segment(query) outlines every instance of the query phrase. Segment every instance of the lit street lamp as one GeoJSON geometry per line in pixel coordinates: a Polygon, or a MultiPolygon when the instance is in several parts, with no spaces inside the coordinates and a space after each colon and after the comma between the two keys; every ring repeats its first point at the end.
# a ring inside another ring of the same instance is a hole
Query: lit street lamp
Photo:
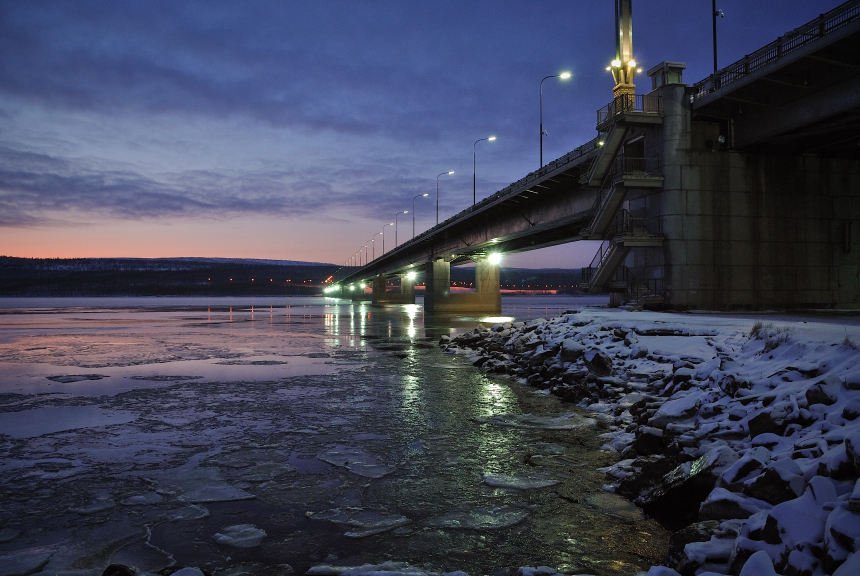
{"type": "Polygon", "coordinates": [[[436,180],[436,224],[439,225],[439,177],[442,175],[449,175],[454,174],[454,171],[450,171],[448,172],[444,172],[437,175],[436,180]]]}
{"type": "Polygon", "coordinates": [[[545,132],[542,125],[542,86],[544,81],[550,78],[559,78],[563,80],[569,79],[572,75],[568,72],[564,72],[556,75],[550,75],[543,78],[540,83],[540,103],[539,101],[540,109],[540,167],[543,167],[542,151],[543,149],[542,142],[545,132]]]}
{"type": "Polygon", "coordinates": [[[390,222],[392,223],[385,224],[383,225],[382,230],[380,234],[382,235],[382,254],[383,256],[385,252],[384,245],[384,228],[387,226],[393,226],[395,222],[390,222]]]}
{"type": "Polygon", "coordinates": [[[397,235],[397,216],[401,214],[407,214],[408,210],[406,211],[402,211],[395,214],[395,248],[396,248],[398,244],[397,235]]]}
{"type": "Polygon", "coordinates": [[[489,137],[476,140],[473,146],[473,207],[476,203],[476,146],[478,142],[483,141],[493,141],[497,138],[494,135],[489,137]]]}
{"type": "Polygon", "coordinates": [[[429,196],[429,193],[425,193],[423,194],[415,195],[413,199],[413,209],[412,214],[413,214],[412,218],[413,222],[412,229],[412,238],[414,238],[415,234],[415,200],[419,197],[425,197],[429,196]]]}

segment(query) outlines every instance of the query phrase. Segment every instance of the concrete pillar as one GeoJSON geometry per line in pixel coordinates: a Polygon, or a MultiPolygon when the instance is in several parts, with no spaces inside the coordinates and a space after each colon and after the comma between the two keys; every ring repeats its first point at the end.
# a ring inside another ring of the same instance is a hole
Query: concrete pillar
{"type": "Polygon", "coordinates": [[[411,299],[410,303],[414,303],[415,297],[414,293],[415,280],[414,275],[410,278],[409,274],[404,274],[400,276],[401,286],[401,297],[404,299],[411,299]]]}
{"type": "Polygon", "coordinates": [[[408,278],[405,274],[401,276],[401,289],[400,293],[386,292],[387,278],[383,276],[378,276],[374,278],[373,285],[373,305],[383,306],[388,305],[415,304],[414,287],[414,280],[408,278]]]}
{"type": "Polygon", "coordinates": [[[373,302],[375,303],[379,300],[385,299],[387,280],[385,276],[376,276],[373,280],[372,286],[373,298],[373,302]]]}
{"type": "Polygon", "coordinates": [[[481,305],[492,312],[501,313],[500,274],[500,266],[496,263],[491,263],[488,259],[483,259],[476,262],[475,274],[476,278],[476,289],[477,293],[481,298],[481,305]]]}
{"type": "Polygon", "coordinates": [[[501,313],[501,300],[499,278],[499,266],[483,260],[476,263],[476,293],[450,293],[450,263],[443,261],[428,262],[426,266],[425,280],[426,286],[424,305],[426,313],[474,313],[497,314],[501,313]]]}
{"type": "Polygon", "coordinates": [[[697,235],[697,231],[689,229],[691,222],[686,219],[686,204],[688,193],[682,181],[682,173],[689,165],[688,152],[691,146],[689,98],[682,83],[663,86],[662,93],[663,116],[662,133],[662,165],[664,184],[660,200],[660,210],[663,231],[665,235],[664,249],[668,255],[665,276],[667,280],[666,290],[669,304],[681,307],[687,306],[691,294],[698,303],[699,276],[698,261],[694,262],[677,256],[690,250],[689,242],[697,235]]]}
{"type": "Polygon", "coordinates": [[[450,294],[450,263],[442,260],[426,262],[425,269],[425,286],[424,307],[426,312],[432,312],[436,310],[450,294]]]}

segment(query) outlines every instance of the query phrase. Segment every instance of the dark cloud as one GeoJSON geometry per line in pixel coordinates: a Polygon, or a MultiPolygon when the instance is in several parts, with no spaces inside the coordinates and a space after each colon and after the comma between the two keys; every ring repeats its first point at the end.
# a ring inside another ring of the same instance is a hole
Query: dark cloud
{"type": "MultiPolygon", "coordinates": [[[[0,153],[0,226],[28,226],[40,223],[46,211],[134,218],[198,215],[212,218],[233,213],[308,215],[335,208],[357,215],[389,220],[396,212],[410,208],[414,194],[435,193],[435,174],[456,168],[458,176],[444,182],[442,209],[447,215],[466,206],[471,196],[472,143],[478,138],[497,133],[499,141],[494,149],[481,149],[481,198],[537,168],[538,88],[542,76],[569,69],[575,75],[568,84],[545,84],[545,160],[561,155],[594,136],[595,111],[611,98],[611,82],[603,68],[614,53],[611,3],[566,0],[390,2],[386,1],[182,1],[0,0],[0,122],[9,120],[11,106],[83,113],[108,126],[114,119],[144,124],[153,116],[176,118],[178,123],[234,120],[250,133],[258,126],[285,128],[305,134],[347,135],[353,147],[332,147],[329,161],[296,158],[288,169],[206,170],[157,173],[5,140],[0,153]],[[377,143],[378,151],[354,148],[362,137],[377,143]]],[[[636,57],[648,68],[663,59],[687,61],[687,82],[699,80],[711,71],[710,3],[673,0],[634,1],[636,57]]],[[[721,0],[727,18],[720,22],[721,63],[727,64],[835,5],[837,1],[748,2],[721,0]]],[[[648,78],[638,81],[647,92],[648,78]]]]}

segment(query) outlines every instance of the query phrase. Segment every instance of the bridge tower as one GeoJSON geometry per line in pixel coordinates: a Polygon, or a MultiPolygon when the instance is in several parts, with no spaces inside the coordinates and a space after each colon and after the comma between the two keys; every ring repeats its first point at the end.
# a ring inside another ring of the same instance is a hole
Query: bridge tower
{"type": "Polygon", "coordinates": [[[637,70],[637,65],[633,56],[632,31],[632,0],[615,0],[615,25],[616,47],[615,57],[608,69],[612,74],[615,81],[613,92],[614,97],[630,95],[635,95],[635,86],[634,81],[637,70]]]}

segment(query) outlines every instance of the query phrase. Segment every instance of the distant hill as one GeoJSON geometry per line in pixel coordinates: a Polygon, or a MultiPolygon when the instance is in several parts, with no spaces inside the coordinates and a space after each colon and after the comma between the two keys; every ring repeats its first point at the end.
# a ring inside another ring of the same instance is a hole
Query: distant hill
{"type": "Polygon", "coordinates": [[[148,296],[169,295],[257,295],[318,294],[324,282],[339,267],[332,264],[269,260],[205,258],[167,258],[163,259],[113,258],[35,259],[0,256],[0,296],[109,296],[132,295],[148,296]]]}
{"type": "MultiPolygon", "coordinates": [[[[221,295],[228,296],[307,295],[320,294],[324,284],[340,267],[333,264],[276,260],[211,258],[162,258],[158,259],[124,258],[35,259],[0,256],[0,296],[35,297],[104,296],[169,296],[221,295]]],[[[564,269],[503,269],[499,272],[502,288],[521,290],[555,289],[561,292],[577,292],[581,271],[564,269]]],[[[474,269],[454,267],[451,271],[451,281],[465,287],[474,282],[474,269]]]]}

